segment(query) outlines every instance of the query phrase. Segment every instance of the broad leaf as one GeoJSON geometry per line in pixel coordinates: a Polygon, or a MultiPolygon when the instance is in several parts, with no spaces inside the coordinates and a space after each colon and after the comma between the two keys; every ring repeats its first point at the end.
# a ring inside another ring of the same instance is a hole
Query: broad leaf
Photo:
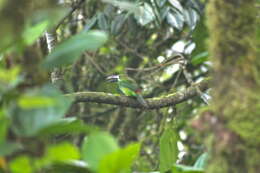
{"type": "Polygon", "coordinates": [[[40,159],[35,161],[35,167],[38,169],[51,165],[52,163],[59,162],[63,162],[67,161],[76,160],[80,158],[80,155],[77,147],[70,143],[66,142],[58,144],[49,146],[48,147],[44,156],[40,159]]]}
{"type": "Polygon", "coordinates": [[[106,30],[104,31],[108,30],[109,26],[108,27],[108,22],[105,15],[103,14],[105,13],[99,13],[98,16],[98,25],[101,30],[106,30]]]}
{"type": "Polygon", "coordinates": [[[90,19],[86,21],[86,26],[85,24],[84,31],[88,32],[86,31],[88,31],[96,24],[97,20],[97,16],[96,15],[94,16],[90,19]]]}
{"type": "Polygon", "coordinates": [[[97,49],[104,44],[107,40],[107,34],[103,32],[94,30],[92,31],[87,31],[89,32],[83,31],[78,34],[73,36],[67,40],[56,46],[52,52],[47,56],[43,63],[43,67],[47,69],[51,69],[55,67],[59,67],[63,65],[69,65],[76,61],[84,51],[92,51],[97,49]]]}
{"type": "Polygon", "coordinates": [[[52,135],[66,134],[83,133],[88,133],[97,130],[97,128],[93,126],[89,126],[82,122],[83,121],[78,120],[75,118],[64,118],[40,130],[37,134],[38,135],[42,136],[40,137],[52,135]]]}
{"type": "Polygon", "coordinates": [[[126,18],[125,14],[121,14],[117,16],[116,16],[112,22],[111,23],[111,33],[114,34],[118,34],[124,23],[126,19],[126,18]]]}
{"type": "Polygon", "coordinates": [[[193,167],[201,169],[204,169],[207,163],[209,155],[208,157],[208,153],[204,153],[200,155],[200,156],[196,161],[193,167]]]}
{"type": "Polygon", "coordinates": [[[0,156],[5,156],[11,154],[16,151],[17,151],[23,147],[18,143],[5,142],[1,142],[0,145],[0,156]]]}
{"type": "Polygon", "coordinates": [[[89,136],[87,136],[84,140],[82,148],[82,155],[83,159],[89,166],[91,170],[97,171],[99,166],[100,166],[100,162],[106,155],[118,150],[120,148],[119,147],[116,141],[112,136],[107,133],[103,132],[97,132],[99,133],[94,133],[89,136]]]}
{"type": "Polygon", "coordinates": [[[184,17],[178,12],[174,13],[170,13],[170,12],[168,13],[166,19],[167,17],[167,22],[173,27],[179,30],[181,30],[183,28],[184,22],[184,17]]]}
{"type": "Polygon", "coordinates": [[[62,120],[72,101],[69,97],[65,99],[63,95],[58,90],[53,87],[49,86],[44,87],[39,89],[32,90],[26,93],[19,98],[17,104],[13,104],[10,110],[10,116],[12,124],[11,123],[12,128],[17,135],[26,136],[28,137],[37,135],[41,130],[62,120]],[[31,108],[30,106],[31,103],[31,108]]]}
{"type": "Polygon", "coordinates": [[[174,7],[173,8],[177,9],[181,14],[183,12],[183,8],[179,1],[177,0],[169,0],[170,4],[174,7]]]}
{"type": "Polygon", "coordinates": [[[11,161],[9,165],[10,169],[12,173],[22,173],[20,172],[32,173],[33,171],[31,165],[31,159],[27,156],[20,156],[16,158],[11,161]]]}
{"type": "Polygon", "coordinates": [[[194,9],[190,8],[186,9],[185,9],[183,13],[185,20],[185,21],[192,31],[193,29],[194,31],[197,22],[199,19],[199,17],[197,13],[194,9]]]}
{"type": "Polygon", "coordinates": [[[25,43],[25,45],[30,45],[36,41],[43,33],[45,30],[46,32],[46,30],[49,25],[49,21],[48,20],[44,20],[36,24],[31,26],[29,25],[27,25],[22,36],[25,43]]]}
{"type": "Polygon", "coordinates": [[[130,169],[133,163],[137,157],[138,157],[140,148],[140,144],[132,144],[130,145],[129,145],[125,148],[119,150],[105,156],[101,161],[101,162],[98,173],[129,173],[131,172],[130,169]]]}
{"type": "Polygon", "coordinates": [[[76,160],[70,160],[72,161],[58,162],[53,163],[45,169],[44,168],[44,172],[57,173],[88,173],[90,172],[88,168],[86,163],[82,161],[76,160]]]}
{"type": "Polygon", "coordinates": [[[155,19],[155,16],[152,8],[148,3],[144,3],[144,5],[139,7],[139,9],[136,13],[135,11],[135,15],[134,15],[138,22],[139,23],[144,26],[145,25],[151,22],[155,19]]]}
{"type": "Polygon", "coordinates": [[[208,57],[209,55],[207,51],[200,53],[192,58],[191,63],[194,65],[199,65],[207,61],[208,61],[208,57]]]}
{"type": "Polygon", "coordinates": [[[170,170],[175,163],[177,159],[178,153],[177,143],[178,137],[177,133],[172,129],[169,129],[165,130],[161,138],[160,139],[160,163],[159,168],[162,173],[166,171],[170,170]]]}
{"type": "Polygon", "coordinates": [[[200,168],[196,168],[191,166],[182,165],[178,164],[175,164],[172,169],[172,172],[175,173],[204,173],[204,170],[200,168]]]}

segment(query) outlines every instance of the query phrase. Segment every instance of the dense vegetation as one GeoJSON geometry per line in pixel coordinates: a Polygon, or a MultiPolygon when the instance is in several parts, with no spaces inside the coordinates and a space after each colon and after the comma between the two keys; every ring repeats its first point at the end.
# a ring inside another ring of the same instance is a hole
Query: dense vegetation
{"type": "Polygon", "coordinates": [[[47,0],[43,1],[25,0],[0,0],[0,126],[0,172],[23,173],[41,172],[96,173],[159,172],[184,173],[206,173],[245,172],[256,173],[260,168],[259,148],[260,144],[259,136],[259,76],[260,62],[257,58],[259,54],[259,1],[249,0],[234,1],[216,0],[134,0],[125,1],[109,0],[47,0]],[[136,98],[125,96],[118,92],[117,84],[105,82],[107,77],[116,74],[132,78],[140,87],[147,106],[143,106],[136,98]]]}

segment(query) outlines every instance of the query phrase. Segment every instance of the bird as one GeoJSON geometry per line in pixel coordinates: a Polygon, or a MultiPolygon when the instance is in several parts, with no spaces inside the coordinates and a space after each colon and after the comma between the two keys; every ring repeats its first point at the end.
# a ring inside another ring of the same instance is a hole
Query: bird
{"type": "Polygon", "coordinates": [[[142,104],[143,107],[148,107],[148,105],[146,101],[144,99],[141,94],[141,90],[140,88],[134,80],[128,77],[123,77],[119,75],[110,75],[112,76],[108,76],[106,79],[107,82],[114,82],[116,83],[118,88],[117,89],[119,93],[125,95],[125,96],[134,97],[137,99],[140,104],[142,104]]]}

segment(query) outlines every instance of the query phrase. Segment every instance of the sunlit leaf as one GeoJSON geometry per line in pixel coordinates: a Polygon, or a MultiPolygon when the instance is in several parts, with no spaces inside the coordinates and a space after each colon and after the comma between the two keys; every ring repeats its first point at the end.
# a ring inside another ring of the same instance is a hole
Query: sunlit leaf
{"type": "Polygon", "coordinates": [[[0,0],[0,11],[1,9],[4,5],[6,1],[7,0],[0,0]]]}
{"type": "Polygon", "coordinates": [[[88,168],[86,163],[84,161],[76,160],[70,160],[72,161],[56,162],[53,163],[45,169],[44,170],[45,172],[58,173],[88,173],[90,172],[88,168]]]}
{"type": "Polygon", "coordinates": [[[37,160],[36,159],[35,165],[37,168],[37,169],[48,166],[49,165],[56,162],[63,162],[72,160],[76,160],[80,158],[80,155],[77,147],[70,143],[66,142],[58,144],[48,146],[47,150],[45,154],[41,159],[37,160]]]}
{"type": "Polygon", "coordinates": [[[177,132],[176,132],[169,128],[170,129],[165,130],[161,138],[160,139],[160,164],[159,166],[160,172],[164,172],[170,170],[175,163],[177,159],[178,153],[177,143],[178,137],[177,132]]]}
{"type": "Polygon", "coordinates": [[[49,22],[47,20],[43,20],[45,21],[42,21],[36,24],[32,25],[33,26],[28,25],[24,31],[22,36],[26,45],[31,45],[33,43],[42,35],[45,30],[46,32],[47,26],[48,28],[49,22]]]}
{"type": "Polygon", "coordinates": [[[12,89],[18,85],[23,79],[21,75],[20,74],[20,68],[18,67],[12,67],[14,68],[6,69],[0,68],[0,98],[2,94],[12,89]]]}
{"type": "Polygon", "coordinates": [[[136,12],[135,13],[135,17],[137,20],[141,25],[145,25],[151,22],[155,19],[155,16],[152,8],[148,3],[144,3],[144,5],[140,6],[138,11],[136,12]]]}
{"type": "Polygon", "coordinates": [[[27,109],[36,108],[47,107],[54,106],[56,101],[54,98],[45,96],[30,96],[26,95],[21,97],[18,99],[18,104],[21,108],[25,109],[29,108],[27,109]]]}
{"type": "Polygon", "coordinates": [[[107,133],[103,132],[97,132],[99,133],[94,133],[89,136],[87,136],[84,140],[82,148],[82,156],[84,161],[86,161],[86,162],[92,170],[97,171],[99,167],[100,163],[100,162],[106,155],[111,153],[119,149],[119,147],[117,143],[113,137],[107,133]]]}
{"type": "Polygon", "coordinates": [[[50,69],[64,65],[69,65],[76,61],[84,51],[89,51],[98,49],[101,46],[107,41],[108,37],[106,33],[100,31],[96,31],[94,30],[92,31],[87,31],[89,32],[84,31],[71,37],[55,47],[53,51],[47,56],[42,65],[47,69],[50,69]]]}
{"type": "Polygon", "coordinates": [[[165,4],[167,0],[156,0],[158,5],[160,6],[158,7],[162,7],[164,4],[165,6],[165,4]]]}
{"type": "Polygon", "coordinates": [[[196,161],[193,167],[200,169],[204,169],[207,163],[209,157],[208,153],[204,153],[200,155],[200,156],[196,161]]]}
{"type": "Polygon", "coordinates": [[[193,30],[194,30],[196,26],[196,24],[199,19],[199,17],[197,13],[194,9],[190,8],[186,9],[184,9],[183,16],[184,14],[185,21],[192,31],[193,30]]]}
{"type": "Polygon", "coordinates": [[[160,10],[160,18],[163,20],[166,18],[168,13],[169,13],[170,9],[170,7],[166,6],[164,7],[160,10]]]}
{"type": "Polygon", "coordinates": [[[20,156],[16,158],[11,161],[9,165],[10,169],[12,173],[20,173],[22,172],[31,173],[33,172],[31,164],[31,161],[29,157],[27,156],[20,156]]]}
{"type": "Polygon", "coordinates": [[[168,13],[166,19],[167,17],[167,22],[173,27],[179,30],[181,30],[183,28],[184,22],[184,17],[182,16],[183,15],[177,12],[175,13],[170,13],[170,12],[168,13]]]}
{"type": "Polygon", "coordinates": [[[183,8],[179,1],[177,0],[169,0],[170,4],[181,13],[183,12],[183,8]]]}
{"type": "Polygon", "coordinates": [[[133,163],[137,157],[138,157],[140,148],[140,144],[131,144],[124,148],[107,155],[101,160],[101,162],[98,173],[129,173],[131,172],[130,169],[133,163]]]}
{"type": "Polygon", "coordinates": [[[4,143],[6,139],[7,132],[8,132],[7,130],[9,126],[9,119],[8,121],[6,114],[5,116],[5,111],[0,109],[0,123],[1,121],[0,130],[0,143],[4,143]]]}
{"type": "Polygon", "coordinates": [[[125,1],[113,0],[102,0],[102,1],[113,5],[121,9],[121,10],[125,10],[129,12],[130,13],[136,13],[134,12],[138,11],[138,5],[135,3],[125,1]]]}
{"type": "Polygon", "coordinates": [[[190,166],[183,165],[179,164],[175,164],[172,169],[172,172],[175,173],[204,173],[204,170],[199,168],[197,168],[190,166]]]}
{"type": "Polygon", "coordinates": [[[10,83],[15,82],[13,81],[17,80],[18,76],[20,72],[20,68],[18,67],[14,67],[10,69],[6,69],[0,68],[0,82],[3,82],[7,84],[10,83]]]}

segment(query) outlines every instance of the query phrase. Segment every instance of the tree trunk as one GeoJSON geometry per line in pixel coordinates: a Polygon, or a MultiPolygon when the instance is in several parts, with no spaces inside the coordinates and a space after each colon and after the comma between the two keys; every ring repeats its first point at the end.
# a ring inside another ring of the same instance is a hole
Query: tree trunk
{"type": "Polygon", "coordinates": [[[214,67],[213,98],[211,119],[213,119],[211,126],[214,136],[209,148],[211,149],[212,157],[206,172],[209,173],[256,173],[260,171],[260,81],[259,76],[260,60],[257,56],[257,48],[256,29],[257,11],[255,6],[256,0],[211,0],[207,7],[208,26],[210,35],[209,44],[209,48],[210,54],[213,60],[214,67]]]}

